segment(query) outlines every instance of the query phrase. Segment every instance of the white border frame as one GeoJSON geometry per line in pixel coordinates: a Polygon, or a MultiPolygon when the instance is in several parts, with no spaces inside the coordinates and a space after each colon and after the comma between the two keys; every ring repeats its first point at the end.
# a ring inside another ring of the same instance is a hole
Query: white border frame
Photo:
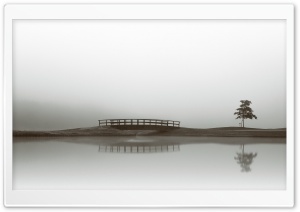
{"type": "Polygon", "coordinates": [[[241,207],[292,207],[294,203],[294,6],[290,4],[242,4],[168,4],[42,4],[9,4],[4,7],[4,101],[4,206],[9,207],[33,207],[37,206],[50,207],[155,207],[241,207]],[[287,112],[287,176],[286,190],[160,190],[12,190],[12,183],[12,34],[12,24],[14,19],[81,19],[85,20],[94,19],[197,19],[209,20],[226,19],[232,20],[243,19],[260,20],[264,19],[271,20],[280,19],[286,21],[286,82],[287,112]]]}

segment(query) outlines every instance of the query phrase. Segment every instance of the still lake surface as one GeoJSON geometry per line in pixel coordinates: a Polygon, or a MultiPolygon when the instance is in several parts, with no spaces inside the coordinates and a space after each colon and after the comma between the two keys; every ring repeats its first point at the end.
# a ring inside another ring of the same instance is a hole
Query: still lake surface
{"type": "Polygon", "coordinates": [[[13,145],[13,189],[20,189],[286,189],[286,149],[285,138],[268,138],[190,137],[174,137],[152,136],[122,137],[95,137],[27,138],[15,137],[13,145]]]}

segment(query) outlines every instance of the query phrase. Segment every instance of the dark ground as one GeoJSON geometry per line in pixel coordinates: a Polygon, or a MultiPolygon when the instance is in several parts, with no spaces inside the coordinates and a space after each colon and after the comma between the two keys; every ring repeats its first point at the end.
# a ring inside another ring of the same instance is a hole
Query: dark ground
{"type": "Polygon", "coordinates": [[[249,128],[233,127],[212,128],[206,129],[200,129],[177,127],[148,126],[138,127],[133,126],[124,128],[120,126],[116,127],[108,127],[99,127],[81,128],[61,130],[51,131],[13,131],[13,136],[20,137],[25,137],[23,136],[32,137],[51,137],[55,136],[59,137],[64,136],[133,136],[137,135],[142,136],[190,136],[219,137],[275,137],[286,138],[286,128],[272,129],[249,128]]]}

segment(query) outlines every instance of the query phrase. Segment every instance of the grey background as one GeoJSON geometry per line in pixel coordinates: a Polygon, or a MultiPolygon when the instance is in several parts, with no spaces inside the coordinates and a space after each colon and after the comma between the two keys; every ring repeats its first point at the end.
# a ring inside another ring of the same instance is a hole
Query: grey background
{"type": "Polygon", "coordinates": [[[13,25],[13,127],[19,130],[47,130],[95,126],[98,119],[115,118],[150,118],[180,120],[184,127],[204,128],[230,126],[238,126],[239,120],[235,120],[234,113],[241,99],[247,99],[253,102],[252,107],[259,120],[245,121],[245,127],[277,128],[286,126],[285,39],[285,22],[279,20],[235,21],[189,20],[185,21],[151,20],[113,20],[78,21],[56,20],[16,20],[13,25]]]}

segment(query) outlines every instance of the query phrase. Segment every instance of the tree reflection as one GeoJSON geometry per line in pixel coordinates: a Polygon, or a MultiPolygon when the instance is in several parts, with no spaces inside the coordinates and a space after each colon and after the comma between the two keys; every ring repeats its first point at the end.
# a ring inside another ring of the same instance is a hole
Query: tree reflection
{"type": "Polygon", "coordinates": [[[241,153],[237,153],[237,156],[233,158],[238,161],[237,162],[239,165],[240,163],[241,168],[241,172],[250,172],[251,170],[250,165],[252,164],[253,160],[257,155],[257,153],[245,153],[244,150],[244,145],[245,144],[241,145],[242,151],[241,153]]]}

